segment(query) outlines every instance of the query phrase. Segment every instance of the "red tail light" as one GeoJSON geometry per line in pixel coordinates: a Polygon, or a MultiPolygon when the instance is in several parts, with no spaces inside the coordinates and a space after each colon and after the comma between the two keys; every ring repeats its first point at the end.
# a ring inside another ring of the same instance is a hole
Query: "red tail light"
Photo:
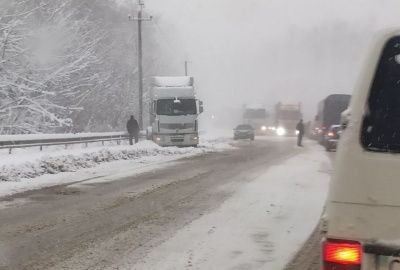
{"type": "Polygon", "coordinates": [[[334,135],[334,133],[333,132],[329,132],[327,135],[331,137],[335,136],[334,135]]]}
{"type": "Polygon", "coordinates": [[[330,263],[334,263],[348,265],[361,265],[361,258],[362,252],[361,245],[359,244],[340,243],[334,242],[326,242],[324,245],[324,261],[330,263]]]}

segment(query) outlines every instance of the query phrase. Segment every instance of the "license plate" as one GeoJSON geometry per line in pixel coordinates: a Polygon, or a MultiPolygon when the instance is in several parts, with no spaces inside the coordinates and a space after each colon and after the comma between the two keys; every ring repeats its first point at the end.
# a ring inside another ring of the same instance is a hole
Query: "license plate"
{"type": "Polygon", "coordinates": [[[400,270],[400,257],[379,256],[378,256],[377,261],[377,270],[400,270]]]}

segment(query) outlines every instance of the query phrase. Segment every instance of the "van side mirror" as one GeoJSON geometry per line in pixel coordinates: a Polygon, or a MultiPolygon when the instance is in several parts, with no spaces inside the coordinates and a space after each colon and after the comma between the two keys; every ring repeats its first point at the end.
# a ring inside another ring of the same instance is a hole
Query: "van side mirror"
{"type": "Polygon", "coordinates": [[[341,115],[340,123],[341,129],[341,130],[345,130],[346,129],[348,124],[350,120],[351,115],[350,110],[348,110],[344,111],[341,115]]]}

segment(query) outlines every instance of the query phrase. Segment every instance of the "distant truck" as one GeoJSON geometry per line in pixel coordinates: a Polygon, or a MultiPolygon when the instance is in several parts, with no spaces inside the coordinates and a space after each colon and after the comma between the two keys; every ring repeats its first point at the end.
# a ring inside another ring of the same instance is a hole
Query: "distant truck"
{"type": "Polygon", "coordinates": [[[150,115],[151,126],[147,129],[147,133],[146,137],[161,146],[191,146],[196,147],[199,142],[199,134],[198,115],[203,112],[203,105],[202,101],[196,99],[194,87],[194,78],[185,76],[187,77],[152,77],[150,96],[151,94],[150,115]]]}
{"type": "Polygon", "coordinates": [[[318,140],[322,145],[324,142],[324,138],[327,131],[332,125],[339,125],[341,120],[341,115],[348,107],[350,101],[351,95],[341,94],[332,94],[327,97],[318,103],[317,112],[315,119],[316,124],[315,127],[318,133],[318,140]]]}
{"type": "Polygon", "coordinates": [[[265,105],[259,104],[246,104],[244,105],[243,106],[243,124],[247,124],[254,128],[255,130],[255,134],[258,135],[264,135],[267,133],[268,129],[268,113],[266,109],[265,105]]]}
{"type": "Polygon", "coordinates": [[[289,136],[294,136],[297,134],[296,127],[297,124],[302,117],[301,107],[301,103],[288,103],[278,102],[275,106],[275,119],[274,123],[277,135],[282,136],[286,135],[289,136]]]}

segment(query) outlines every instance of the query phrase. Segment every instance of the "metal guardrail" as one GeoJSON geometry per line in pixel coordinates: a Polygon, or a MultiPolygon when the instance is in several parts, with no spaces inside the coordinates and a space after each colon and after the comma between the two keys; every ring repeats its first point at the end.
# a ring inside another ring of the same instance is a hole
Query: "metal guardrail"
{"type": "MultiPolygon", "coordinates": [[[[104,146],[104,142],[111,141],[117,141],[118,146],[121,141],[129,138],[129,134],[122,132],[120,134],[116,133],[112,135],[103,135],[99,132],[98,135],[88,136],[90,135],[80,136],[71,136],[71,134],[66,134],[66,137],[60,137],[60,134],[56,134],[56,138],[51,138],[51,134],[49,138],[43,139],[39,139],[29,138],[30,135],[23,135],[24,139],[8,140],[0,141],[0,149],[9,149],[9,154],[11,154],[13,149],[18,148],[22,148],[39,147],[41,152],[45,146],[65,145],[66,149],[68,145],[77,144],[86,144],[88,147],[88,143],[101,142],[104,146]]],[[[144,138],[145,134],[142,131],[139,135],[139,138],[144,138]]]]}

